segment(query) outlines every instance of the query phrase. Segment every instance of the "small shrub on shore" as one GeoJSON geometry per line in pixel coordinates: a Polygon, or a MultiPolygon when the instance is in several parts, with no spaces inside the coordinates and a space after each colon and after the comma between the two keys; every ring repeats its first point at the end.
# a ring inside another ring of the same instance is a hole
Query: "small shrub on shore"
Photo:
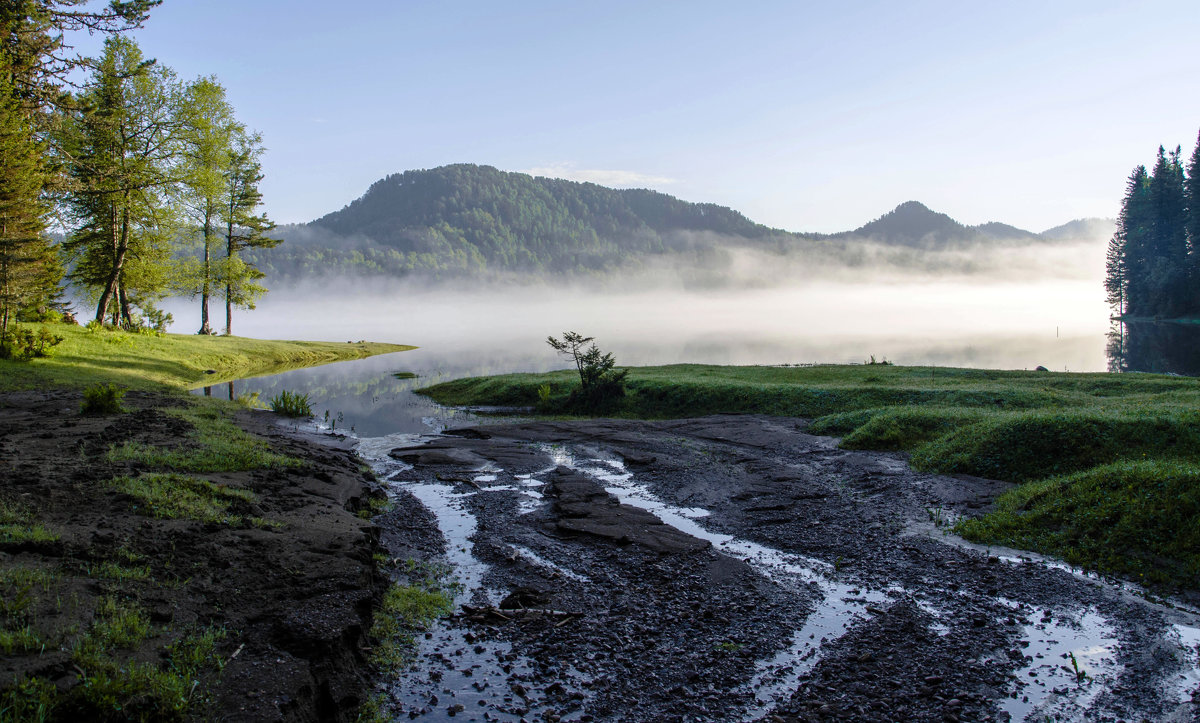
{"type": "Polygon", "coordinates": [[[284,389],[277,395],[271,398],[269,403],[272,411],[287,417],[309,417],[313,415],[307,394],[294,393],[284,389]]]}
{"type": "Polygon", "coordinates": [[[40,358],[50,356],[53,348],[64,341],[64,337],[53,334],[42,326],[36,333],[27,327],[13,326],[0,334],[0,359],[9,359],[17,361],[27,361],[34,358],[40,358]]]}
{"type": "Polygon", "coordinates": [[[81,415],[100,415],[121,413],[125,411],[121,403],[126,391],[114,384],[98,384],[84,390],[81,408],[81,415]]]}

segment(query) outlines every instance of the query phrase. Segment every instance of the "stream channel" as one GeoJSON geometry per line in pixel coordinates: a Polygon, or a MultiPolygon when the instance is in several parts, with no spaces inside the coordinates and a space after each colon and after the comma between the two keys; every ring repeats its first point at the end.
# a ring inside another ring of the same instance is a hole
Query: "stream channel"
{"type": "Polygon", "coordinates": [[[428,369],[416,380],[394,376],[407,358],[391,355],[240,382],[225,393],[307,390],[321,431],[356,436],[358,452],[386,484],[394,509],[376,519],[393,554],[448,564],[456,581],[455,612],[419,639],[415,666],[384,687],[398,720],[661,720],[1200,721],[1200,613],[1186,606],[1019,551],[979,548],[950,535],[945,529],[960,514],[978,514],[1005,484],[915,473],[898,454],[840,451],[835,439],[804,434],[804,421],[739,415],[675,421],[530,422],[444,409],[410,391],[439,377],[428,369]]]}

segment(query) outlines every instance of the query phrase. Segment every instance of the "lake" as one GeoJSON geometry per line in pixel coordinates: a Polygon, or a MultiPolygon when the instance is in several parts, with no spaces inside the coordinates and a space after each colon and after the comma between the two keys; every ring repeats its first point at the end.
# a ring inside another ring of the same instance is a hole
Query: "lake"
{"type": "MultiPolygon", "coordinates": [[[[470,414],[441,408],[411,391],[417,387],[464,376],[566,368],[544,341],[569,329],[590,335],[621,364],[646,365],[686,362],[722,364],[862,363],[873,356],[900,364],[1031,370],[1040,364],[1054,371],[1149,371],[1200,375],[1200,325],[1134,324],[1112,326],[1099,282],[1051,280],[1025,283],[978,283],[808,284],[802,288],[703,292],[671,291],[600,292],[519,285],[466,290],[375,288],[366,293],[320,289],[268,295],[257,310],[236,312],[235,333],[264,338],[356,341],[361,339],[419,345],[417,350],[236,382],[233,394],[258,392],[263,401],[284,389],[307,392],[320,422],[364,436],[425,432],[474,421],[470,414]],[[416,379],[394,377],[397,372],[418,374],[416,379]]],[[[198,311],[190,305],[172,307],[178,332],[198,311]]],[[[228,398],[229,384],[209,391],[228,398]]]]}

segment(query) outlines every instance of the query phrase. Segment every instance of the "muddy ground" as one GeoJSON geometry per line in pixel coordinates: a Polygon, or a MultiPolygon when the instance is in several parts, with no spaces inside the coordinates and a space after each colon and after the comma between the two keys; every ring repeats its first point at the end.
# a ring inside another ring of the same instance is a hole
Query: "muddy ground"
{"type": "MultiPolygon", "coordinates": [[[[110,447],[131,440],[169,449],[189,444],[187,422],[162,410],[182,403],[175,396],[132,392],[123,401],[129,413],[81,417],[79,391],[0,394],[0,497],[31,512],[60,539],[46,543],[0,544],[0,576],[15,570],[42,571],[54,581],[47,586],[5,585],[5,596],[32,596],[32,606],[11,612],[13,598],[5,599],[5,629],[31,624],[46,647],[0,654],[0,691],[33,675],[50,681],[65,694],[93,676],[72,658],[71,646],[93,622],[98,601],[109,596],[147,610],[152,626],[150,638],[113,654],[120,659],[164,667],[168,648],[189,631],[216,628],[226,633],[216,649],[224,667],[207,667],[191,693],[190,717],[205,720],[353,720],[368,685],[364,635],[383,583],[373,562],[378,530],[357,515],[373,479],[353,453],[289,434],[270,414],[242,412],[236,422],[266,441],[273,451],[304,460],[300,468],[198,475],[215,483],[254,492],[258,501],[241,513],[270,521],[268,527],[148,517],[133,498],[113,490],[106,482],[118,475],[140,475],[151,469],[137,462],[108,462],[104,455],[110,447]],[[107,563],[149,568],[147,578],[119,580],[98,572],[107,563]]],[[[62,720],[127,719],[145,712],[135,700],[116,710],[55,710],[62,720]]]]}
{"type": "Polygon", "coordinates": [[[457,613],[423,638],[416,669],[390,685],[399,720],[738,721],[1004,721],[1008,720],[1189,721],[1200,720],[1200,675],[1197,670],[1200,618],[1187,609],[1150,602],[1135,591],[1006,551],[969,547],[946,532],[958,515],[983,513],[1006,483],[915,473],[900,454],[840,451],[836,439],[805,434],[803,419],[731,415],[679,421],[542,422],[458,430],[443,436],[367,439],[358,449],[388,481],[396,506],[380,519],[384,543],[394,556],[450,560],[463,586],[457,613]]]}

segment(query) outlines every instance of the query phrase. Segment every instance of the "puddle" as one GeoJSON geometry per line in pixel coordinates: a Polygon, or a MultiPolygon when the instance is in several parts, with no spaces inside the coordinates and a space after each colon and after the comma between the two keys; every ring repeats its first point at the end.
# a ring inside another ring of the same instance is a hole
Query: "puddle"
{"type": "MultiPolygon", "coordinates": [[[[549,676],[528,660],[513,653],[508,642],[479,640],[466,628],[453,627],[453,621],[441,621],[419,644],[418,656],[425,664],[416,669],[401,672],[386,688],[395,709],[396,721],[418,720],[429,721],[493,721],[514,722],[535,718],[542,719],[552,711],[562,714],[563,709],[546,698],[543,681],[550,677],[566,690],[580,690],[591,681],[573,668],[549,676]]],[[[579,720],[568,714],[562,720],[579,720]]],[[[580,706],[581,696],[575,703],[576,711],[580,706]]]]}
{"type": "MultiPolygon", "coordinates": [[[[527,659],[513,653],[508,642],[477,639],[473,632],[450,618],[438,621],[418,642],[417,659],[424,663],[400,674],[385,686],[399,720],[518,721],[563,710],[551,706],[537,681],[547,679],[547,672],[527,659]]],[[[498,606],[502,593],[485,588],[482,582],[490,567],[475,557],[472,539],[478,524],[465,501],[477,494],[493,492],[519,492],[524,500],[531,494],[540,499],[541,493],[526,487],[544,485],[528,476],[518,477],[516,485],[496,484],[502,471],[490,463],[477,470],[472,478],[477,490],[461,491],[442,483],[393,480],[396,474],[413,468],[388,456],[391,449],[420,443],[429,437],[413,434],[400,434],[361,439],[356,451],[388,485],[409,492],[434,514],[440,531],[447,542],[446,560],[453,568],[453,576],[459,584],[454,600],[456,608],[467,602],[498,606]]],[[[562,691],[572,691],[577,711],[586,697],[579,691],[591,682],[574,669],[550,676],[562,691]]],[[[587,582],[585,578],[552,563],[521,547],[518,553],[565,576],[587,582]]]]}
{"type": "Polygon", "coordinates": [[[1118,640],[1107,620],[1093,609],[1085,610],[1075,618],[1063,619],[1061,610],[1052,614],[1038,606],[1022,606],[1020,610],[1031,622],[1025,623],[1020,650],[1028,662],[1016,672],[1016,689],[1009,698],[999,701],[1001,709],[1010,714],[1012,721],[1081,719],[1095,698],[1115,682],[1121,670],[1115,652],[1118,640]]]}
{"type": "Polygon", "coordinates": [[[1177,638],[1180,649],[1180,656],[1183,669],[1168,686],[1171,699],[1178,703],[1185,704],[1191,702],[1195,696],[1200,696],[1200,628],[1179,624],[1172,625],[1171,637],[1177,638]]]}
{"type": "Polygon", "coordinates": [[[540,556],[536,553],[526,547],[515,545],[509,545],[516,553],[539,566],[553,571],[564,577],[579,582],[591,584],[592,580],[586,576],[575,572],[540,556]]]}
{"type": "Polygon", "coordinates": [[[785,588],[807,596],[817,593],[821,600],[806,618],[803,627],[794,632],[788,646],[770,658],[757,661],[754,679],[741,691],[753,695],[755,702],[742,716],[745,721],[758,719],[795,690],[800,679],[821,660],[821,646],[843,636],[853,624],[870,616],[867,606],[885,604],[889,598],[884,592],[867,590],[830,579],[834,566],[819,560],[774,549],[757,543],[710,531],[697,521],[709,516],[710,512],[701,508],[677,507],[664,502],[637,481],[620,460],[591,458],[579,460],[562,447],[546,447],[555,463],[594,477],[623,503],[649,511],[665,523],[693,536],[710,542],[716,550],[745,562],[769,579],[785,588]]]}

